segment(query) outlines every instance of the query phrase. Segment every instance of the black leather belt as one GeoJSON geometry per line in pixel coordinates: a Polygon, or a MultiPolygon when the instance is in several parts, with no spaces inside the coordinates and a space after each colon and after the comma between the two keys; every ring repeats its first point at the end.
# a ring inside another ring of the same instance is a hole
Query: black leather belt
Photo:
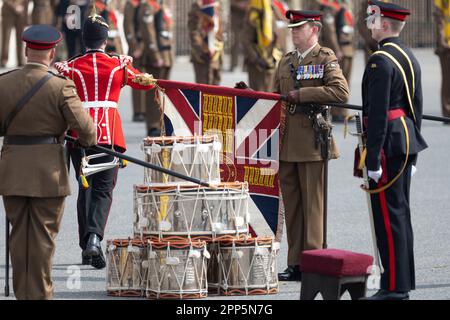
{"type": "Polygon", "coordinates": [[[308,115],[312,113],[315,113],[322,112],[324,107],[320,105],[310,104],[301,104],[297,105],[293,104],[291,104],[287,106],[287,110],[290,114],[294,115],[295,114],[303,114],[308,115]]]}
{"type": "Polygon", "coordinates": [[[54,144],[58,144],[61,142],[59,142],[57,137],[45,136],[26,136],[12,135],[8,135],[10,136],[5,136],[4,139],[3,144],[6,145],[37,145],[54,144]]]}

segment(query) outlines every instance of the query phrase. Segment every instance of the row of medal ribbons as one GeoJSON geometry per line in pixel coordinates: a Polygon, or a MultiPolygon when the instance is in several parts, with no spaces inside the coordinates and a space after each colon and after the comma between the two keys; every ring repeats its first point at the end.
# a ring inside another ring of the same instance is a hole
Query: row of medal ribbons
{"type": "Polygon", "coordinates": [[[303,65],[298,67],[297,72],[297,80],[322,79],[324,75],[324,65],[303,65]]]}

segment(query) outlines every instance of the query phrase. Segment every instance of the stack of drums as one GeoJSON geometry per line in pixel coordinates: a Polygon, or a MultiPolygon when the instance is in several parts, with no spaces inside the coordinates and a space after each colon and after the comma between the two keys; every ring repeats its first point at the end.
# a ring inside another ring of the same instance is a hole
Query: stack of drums
{"type": "Polygon", "coordinates": [[[133,239],[108,241],[107,250],[107,293],[116,296],[145,296],[151,299],[177,299],[204,298],[209,293],[228,295],[271,294],[278,292],[276,257],[279,248],[272,238],[252,238],[249,234],[249,197],[248,184],[244,182],[220,183],[220,164],[221,144],[216,136],[196,136],[194,137],[157,137],[144,139],[143,146],[146,161],[182,174],[209,182],[214,187],[208,188],[148,169],[144,169],[144,184],[134,185],[134,208],[133,239]]]}

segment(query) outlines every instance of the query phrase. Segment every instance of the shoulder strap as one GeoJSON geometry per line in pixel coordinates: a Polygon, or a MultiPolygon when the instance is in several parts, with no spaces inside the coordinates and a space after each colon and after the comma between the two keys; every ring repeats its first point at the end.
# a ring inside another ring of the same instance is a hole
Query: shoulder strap
{"type": "Polygon", "coordinates": [[[44,77],[39,80],[17,103],[14,110],[8,115],[3,126],[2,131],[3,135],[6,135],[7,130],[10,124],[15,117],[23,108],[27,103],[37,92],[53,75],[52,73],[47,73],[44,77]]]}
{"type": "Polygon", "coordinates": [[[396,53],[397,52],[401,54],[395,58],[394,53],[390,53],[385,50],[381,50],[374,52],[374,54],[383,55],[393,62],[400,72],[403,78],[411,114],[414,122],[416,122],[416,118],[414,109],[413,105],[413,101],[415,93],[415,74],[411,60],[404,50],[399,46],[393,43],[388,43],[384,46],[389,46],[396,49],[396,53]],[[406,67],[405,64],[410,65],[406,67]],[[403,60],[403,63],[399,62],[403,60]],[[408,61],[405,63],[404,61],[408,61]]]}

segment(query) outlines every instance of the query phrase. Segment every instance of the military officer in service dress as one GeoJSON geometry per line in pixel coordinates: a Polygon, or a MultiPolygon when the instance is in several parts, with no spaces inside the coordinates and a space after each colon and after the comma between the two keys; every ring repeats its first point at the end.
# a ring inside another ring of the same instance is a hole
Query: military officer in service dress
{"type": "Polygon", "coordinates": [[[51,274],[53,257],[55,250],[55,239],[58,233],[63,214],[65,197],[70,195],[69,177],[63,143],[66,130],[71,129],[78,131],[79,143],[84,146],[96,145],[95,127],[92,120],[83,108],[72,81],[49,72],[49,67],[55,56],[55,46],[62,38],[62,34],[53,27],[46,25],[32,26],[25,31],[22,38],[26,43],[27,64],[22,68],[0,75],[0,95],[2,99],[2,108],[0,108],[0,122],[4,138],[0,161],[0,193],[3,197],[6,215],[12,226],[10,237],[10,244],[13,273],[13,289],[17,299],[53,299],[53,286],[51,274]],[[18,101],[28,96],[21,105],[18,101]]]}
{"type": "Polygon", "coordinates": [[[369,60],[364,73],[362,88],[364,124],[367,154],[365,164],[368,171],[370,189],[365,191],[370,193],[377,244],[384,271],[381,275],[381,289],[370,300],[402,300],[409,299],[409,292],[415,289],[415,274],[413,244],[413,232],[411,222],[410,199],[409,195],[412,173],[415,169],[418,153],[428,147],[420,133],[422,117],[423,102],[420,65],[410,49],[398,39],[411,11],[395,4],[372,0],[371,4],[379,7],[380,16],[373,16],[373,23],[370,23],[372,36],[377,42],[380,49],[373,54],[369,60]]]}
{"type": "MultiPolygon", "coordinates": [[[[320,249],[324,247],[323,221],[324,173],[324,164],[323,141],[320,134],[315,128],[325,125],[329,129],[328,111],[322,105],[329,103],[345,103],[349,95],[349,88],[340,68],[336,57],[332,50],[318,44],[322,24],[320,11],[296,11],[290,10],[285,14],[290,21],[288,26],[291,30],[293,43],[296,49],[284,55],[280,62],[275,75],[275,91],[285,96],[287,101],[283,104],[281,119],[280,178],[280,184],[285,210],[285,216],[288,244],[288,267],[284,272],[279,274],[279,281],[300,281],[301,277],[299,256],[305,250],[320,249]]],[[[332,139],[328,156],[333,159],[338,157],[338,151],[332,139]]]]}

